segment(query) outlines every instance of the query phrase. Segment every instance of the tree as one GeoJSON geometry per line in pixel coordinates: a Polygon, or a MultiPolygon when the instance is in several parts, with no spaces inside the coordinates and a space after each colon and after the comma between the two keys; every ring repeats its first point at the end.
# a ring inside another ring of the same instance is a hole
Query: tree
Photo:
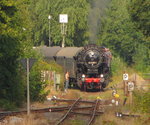
{"type": "Polygon", "coordinates": [[[149,0],[132,0],[131,3],[128,8],[129,8],[129,12],[131,16],[132,20],[135,24],[138,30],[142,32],[144,36],[144,38],[143,38],[145,42],[140,45],[138,49],[138,51],[135,57],[136,66],[136,70],[137,69],[144,72],[149,72],[150,68],[150,60],[149,62],[150,58],[150,27],[149,29],[150,25],[150,4],[149,0]],[[140,60],[139,58],[140,56],[140,60]]]}
{"type": "Polygon", "coordinates": [[[60,45],[62,41],[61,28],[59,22],[59,14],[68,14],[69,20],[67,26],[66,45],[74,45],[78,46],[83,45],[86,40],[87,42],[87,21],[88,11],[89,5],[86,0],[77,0],[75,1],[65,0],[65,2],[61,0],[55,0],[57,1],[49,0],[51,1],[45,0],[44,2],[41,0],[37,0],[39,1],[32,0],[31,6],[31,10],[33,14],[32,17],[32,19],[34,23],[33,34],[34,44],[37,45],[41,45],[42,43],[48,45],[48,35],[49,37],[48,30],[49,25],[48,20],[48,16],[49,14],[52,16],[50,29],[51,41],[52,41],[54,45],[60,45]]]}
{"type": "MultiPolygon", "coordinates": [[[[24,46],[26,38],[27,38],[26,33],[22,32],[25,25],[27,26],[27,18],[26,14],[27,10],[28,0],[19,1],[19,0],[14,1],[12,0],[1,0],[0,3],[0,42],[0,82],[0,98],[3,103],[3,101],[7,103],[9,104],[7,105],[21,105],[24,100],[24,83],[22,79],[23,77],[21,76],[20,65],[19,61],[20,57],[24,55],[24,51],[27,47],[28,46],[24,46]],[[22,13],[23,14],[25,15],[23,17],[22,13]]],[[[6,105],[8,104],[3,104],[6,105]]]]}
{"type": "Polygon", "coordinates": [[[107,11],[107,17],[106,15],[103,21],[103,28],[102,32],[100,36],[101,38],[100,43],[111,48],[114,52],[115,54],[119,55],[130,65],[135,63],[135,61],[133,58],[136,54],[138,50],[137,49],[140,45],[144,43],[143,36],[141,32],[137,31],[135,26],[131,19],[127,8],[130,2],[129,0],[120,1],[118,0],[113,0],[108,10],[107,11]]]}
{"type": "Polygon", "coordinates": [[[150,27],[149,29],[150,25],[150,4],[149,0],[132,0],[130,5],[129,7],[129,11],[131,15],[133,21],[136,22],[136,26],[142,31],[145,36],[150,37],[150,27]]]}

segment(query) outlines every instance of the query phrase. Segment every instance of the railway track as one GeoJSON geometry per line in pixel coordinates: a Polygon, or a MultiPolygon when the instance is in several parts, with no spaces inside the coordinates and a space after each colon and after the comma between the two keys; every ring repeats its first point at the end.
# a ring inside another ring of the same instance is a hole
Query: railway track
{"type": "MultiPolygon", "coordinates": [[[[29,112],[34,113],[38,113],[55,112],[62,112],[66,111],[66,113],[61,118],[57,120],[58,122],[57,121],[56,125],[60,125],[61,124],[67,119],[69,119],[70,116],[74,115],[79,116],[77,115],[88,116],[89,118],[88,125],[91,125],[94,121],[95,117],[99,115],[104,113],[104,111],[100,110],[99,111],[99,106],[105,103],[100,102],[103,100],[99,100],[91,101],[83,100],[80,98],[79,98],[75,100],[59,99],[55,99],[52,101],[63,102],[67,102],[70,104],[66,106],[61,106],[53,107],[38,109],[33,109],[29,112]]],[[[8,117],[11,116],[15,116],[23,114],[25,114],[28,112],[25,110],[21,111],[14,111],[4,112],[0,112],[0,121],[3,121],[8,115],[8,117]]]]}
{"type": "Polygon", "coordinates": [[[70,102],[70,101],[74,103],[71,105],[71,106],[67,112],[61,117],[55,125],[59,125],[63,124],[64,121],[68,119],[69,116],[74,115],[86,115],[90,117],[90,119],[87,124],[87,125],[91,125],[94,121],[96,115],[97,116],[105,112],[101,111],[98,111],[99,105],[100,100],[92,101],[84,101],[80,99],[82,98],[79,98],[73,102],[73,100],[56,100],[59,101],[70,102]],[[78,107],[82,104],[85,103],[87,104],[88,103],[92,104],[92,106],[81,108],[82,107],[78,107]],[[78,110],[76,109],[80,110],[79,109],[83,110],[85,109],[90,111],[88,112],[78,112],[74,110],[78,110]]]}
{"type": "Polygon", "coordinates": [[[56,125],[60,125],[69,115],[75,106],[78,104],[79,100],[81,100],[81,98],[78,98],[71,106],[67,112],[58,122],[57,124],[56,122],[56,125]]]}

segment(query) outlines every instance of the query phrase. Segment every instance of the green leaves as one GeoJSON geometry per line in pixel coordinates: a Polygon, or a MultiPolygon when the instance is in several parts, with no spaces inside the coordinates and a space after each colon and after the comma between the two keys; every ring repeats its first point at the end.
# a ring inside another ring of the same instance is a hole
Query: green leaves
{"type": "Polygon", "coordinates": [[[57,64],[54,62],[52,62],[48,63],[41,60],[39,60],[33,67],[30,73],[30,84],[31,100],[34,101],[44,101],[50,90],[50,87],[53,87],[53,82],[50,78],[50,73],[49,76],[49,80],[42,81],[41,78],[41,71],[50,71],[50,72],[54,71],[60,74],[61,74],[61,88],[63,88],[64,82],[62,82],[63,78],[62,80],[63,76],[64,76],[62,67],[57,64]],[[49,89],[46,88],[49,87],[49,89]]]}
{"type": "Polygon", "coordinates": [[[103,28],[101,40],[103,45],[110,47],[114,52],[118,54],[130,65],[134,64],[135,62],[135,60],[133,58],[138,50],[137,49],[139,43],[144,42],[143,38],[142,33],[136,30],[136,27],[132,21],[129,14],[127,9],[129,2],[129,0],[120,1],[118,0],[113,0],[110,7],[107,12],[107,16],[104,21],[106,22],[103,22],[104,28],[103,28]]]}
{"type": "Polygon", "coordinates": [[[21,105],[24,100],[24,83],[22,79],[22,73],[19,69],[19,63],[18,61],[21,56],[23,52],[22,43],[21,43],[26,36],[23,32],[23,25],[25,24],[26,18],[21,18],[23,17],[20,12],[22,10],[26,10],[22,7],[24,6],[25,8],[26,4],[26,0],[21,1],[21,3],[19,0],[13,1],[15,0],[1,0],[0,3],[0,50],[0,95],[0,99],[6,99],[8,102],[13,103],[13,104],[18,106],[21,105]]]}
{"type": "Polygon", "coordinates": [[[142,30],[143,33],[148,37],[150,37],[150,27],[149,29],[150,25],[150,20],[149,22],[150,18],[150,4],[149,0],[135,0],[137,1],[132,1],[130,6],[129,7],[130,11],[133,21],[135,21],[139,29],[142,30]]]}
{"type": "Polygon", "coordinates": [[[89,5],[86,0],[78,0],[74,1],[66,0],[65,1],[59,0],[54,1],[52,0],[49,1],[47,0],[43,2],[42,0],[37,0],[39,1],[32,1],[31,6],[32,13],[32,17],[34,24],[33,32],[34,44],[36,45],[40,45],[43,43],[47,45],[48,45],[49,33],[49,24],[50,26],[50,33],[51,41],[52,41],[54,45],[60,45],[62,41],[61,26],[61,25],[59,22],[59,14],[68,14],[68,21],[67,28],[66,41],[66,45],[74,45],[78,46],[82,45],[87,38],[86,36],[87,30],[87,21],[88,11],[89,5]],[[52,17],[52,18],[49,23],[48,17],[49,13],[52,17]]]}

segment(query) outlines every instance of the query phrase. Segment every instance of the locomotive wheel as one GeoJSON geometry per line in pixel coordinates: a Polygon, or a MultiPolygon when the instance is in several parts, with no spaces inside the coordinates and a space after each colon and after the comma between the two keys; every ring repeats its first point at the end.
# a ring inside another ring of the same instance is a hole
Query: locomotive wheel
{"type": "Polygon", "coordinates": [[[87,88],[85,84],[83,83],[82,82],[81,91],[87,91],[87,88]]]}
{"type": "Polygon", "coordinates": [[[101,88],[105,88],[106,87],[106,83],[103,83],[101,88]]]}
{"type": "Polygon", "coordinates": [[[84,91],[84,84],[82,84],[81,89],[81,91],[84,91]]]}
{"type": "Polygon", "coordinates": [[[84,83],[84,91],[86,92],[87,91],[87,87],[84,83]]]}

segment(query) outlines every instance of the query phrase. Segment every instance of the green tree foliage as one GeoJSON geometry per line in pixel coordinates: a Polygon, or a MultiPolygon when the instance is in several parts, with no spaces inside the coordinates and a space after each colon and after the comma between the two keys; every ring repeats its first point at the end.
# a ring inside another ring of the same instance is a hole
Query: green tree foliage
{"type": "MultiPolygon", "coordinates": [[[[43,67],[39,61],[38,63],[36,63],[34,67],[32,69],[30,75],[30,88],[31,100],[34,101],[41,101],[45,100],[46,97],[49,92],[50,91],[48,91],[43,90],[46,88],[48,84],[46,82],[42,81],[41,80],[41,71],[44,70],[43,67]]],[[[49,65],[45,63],[45,64],[44,68],[46,65],[49,65]]]]}
{"type": "Polygon", "coordinates": [[[59,14],[68,14],[69,21],[67,25],[66,45],[74,45],[78,46],[83,45],[86,40],[87,42],[87,20],[89,4],[88,3],[86,0],[78,0],[74,1],[66,0],[65,1],[59,0],[44,0],[46,1],[38,0],[32,0],[30,9],[33,15],[32,16],[32,21],[34,22],[33,35],[33,40],[35,45],[39,45],[44,44],[48,45],[49,29],[49,22],[48,17],[49,13],[52,17],[52,19],[50,21],[50,31],[51,41],[52,41],[54,45],[60,45],[62,40],[61,30],[61,26],[59,22],[59,14]]]}
{"type": "Polygon", "coordinates": [[[138,29],[139,30],[143,33],[145,42],[140,45],[140,47],[138,47],[138,52],[135,57],[136,63],[136,69],[140,71],[149,72],[150,68],[150,60],[149,62],[150,58],[150,27],[149,29],[150,25],[150,1],[148,0],[132,0],[130,5],[129,6],[129,12],[132,18],[133,22],[135,22],[135,24],[138,29]]]}
{"type": "MultiPolygon", "coordinates": [[[[144,34],[145,35],[148,37],[150,37],[150,27],[149,29],[150,25],[150,1],[148,0],[132,0],[131,3],[131,5],[129,7],[130,11],[129,11],[132,17],[133,21],[135,21],[139,29],[142,30],[142,31],[144,34]]],[[[149,39],[150,41],[150,38],[149,39]]]]}
{"type": "Polygon", "coordinates": [[[114,52],[114,53],[118,55],[118,54],[130,65],[134,63],[134,61],[133,56],[136,54],[137,50],[141,43],[146,42],[143,40],[143,36],[142,33],[138,32],[133,22],[132,22],[127,8],[129,4],[129,0],[119,1],[121,0],[113,0],[108,10],[107,11],[107,15],[104,20],[103,23],[103,28],[101,36],[101,44],[102,44],[111,48],[114,52]]]}
{"type": "MultiPolygon", "coordinates": [[[[55,71],[57,73],[62,74],[60,75],[64,76],[63,72],[62,67],[61,67],[57,64],[53,62],[48,63],[41,60],[39,60],[33,67],[30,73],[30,86],[31,100],[34,101],[44,101],[49,92],[51,91],[48,89],[52,87],[53,87],[54,83],[55,82],[47,80],[43,81],[41,77],[41,71],[55,71]],[[47,88],[48,86],[49,88],[47,88]]],[[[60,86],[63,90],[64,81],[62,76],[61,78],[61,84],[60,86]]]]}
{"type": "Polygon", "coordinates": [[[20,56],[21,52],[20,48],[21,46],[20,41],[19,41],[21,37],[19,31],[21,24],[20,20],[18,16],[18,12],[19,8],[16,6],[20,3],[18,1],[8,0],[1,0],[0,3],[0,47],[0,99],[8,101],[9,104],[16,105],[20,105],[22,102],[24,98],[23,83],[21,80],[21,78],[19,72],[19,64],[18,60],[20,56]]]}

